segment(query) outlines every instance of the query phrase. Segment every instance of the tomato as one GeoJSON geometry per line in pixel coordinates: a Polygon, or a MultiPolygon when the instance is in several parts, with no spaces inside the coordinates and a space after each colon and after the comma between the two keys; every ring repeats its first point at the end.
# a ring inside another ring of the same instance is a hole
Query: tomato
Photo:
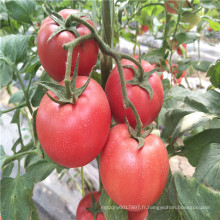
{"type": "MultiPolygon", "coordinates": [[[[138,112],[140,116],[143,126],[147,126],[153,121],[154,121],[158,114],[162,106],[163,100],[163,87],[160,79],[157,73],[153,73],[149,78],[149,82],[153,90],[153,99],[150,101],[149,95],[147,91],[136,85],[126,84],[127,93],[129,98],[134,105],[138,112]]],[[[136,121],[133,113],[131,109],[125,110],[123,106],[121,87],[119,75],[117,67],[114,67],[107,81],[105,89],[107,97],[108,98],[112,114],[113,117],[117,123],[124,123],[125,112],[131,126],[135,128],[136,121]]],[[[124,67],[124,75],[126,81],[132,80],[134,76],[133,70],[130,68],[124,67]]],[[[142,66],[145,71],[149,71],[153,69],[153,66],[146,61],[142,60],[141,62],[142,66]]],[[[131,65],[137,68],[137,66],[132,62],[128,60],[122,60],[122,65],[131,65]]]]}
{"type": "MultiPolygon", "coordinates": [[[[59,81],[63,80],[65,75],[67,56],[67,51],[62,48],[63,44],[67,43],[76,39],[75,33],[68,31],[63,31],[56,35],[48,42],[47,41],[51,34],[60,26],[55,22],[51,18],[47,17],[42,23],[41,27],[38,34],[37,41],[37,47],[39,56],[41,63],[45,70],[54,80],[59,81]]],[[[83,47],[80,45],[76,47],[73,51],[72,64],[71,70],[73,73],[74,69],[78,54],[79,54],[79,62],[78,75],[84,75],[88,76],[92,68],[96,63],[98,55],[98,46],[94,40],[90,40],[83,43],[83,47]]],[[[81,24],[77,25],[77,30],[80,36],[85,35],[91,33],[91,32],[88,28],[81,24]]],[[[64,9],[58,13],[65,19],[69,14],[73,14],[77,12],[77,10],[69,9],[64,9]]],[[[93,22],[87,21],[91,24],[93,22]]]]}
{"type": "MultiPolygon", "coordinates": [[[[181,56],[182,54],[183,56],[182,51],[180,47],[178,47],[177,49],[177,53],[181,56]]],[[[187,49],[187,44],[181,44],[183,49],[184,49],[185,52],[187,49]]]]}
{"type": "Polygon", "coordinates": [[[167,150],[160,138],[155,135],[151,134],[146,137],[144,145],[142,148],[138,149],[138,142],[130,137],[127,125],[123,124],[119,124],[111,129],[108,139],[100,156],[100,174],[104,189],[114,202],[120,206],[130,211],[137,211],[155,203],[162,193],[167,180],[169,168],[169,162],[167,150]]]}
{"type": "Polygon", "coordinates": [[[147,32],[149,29],[150,28],[146,25],[142,25],[141,28],[144,32],[147,32]]]}
{"type": "MultiPolygon", "coordinates": [[[[36,120],[36,126],[39,142],[46,153],[53,161],[62,166],[67,167],[80,167],[85,165],[94,159],[100,153],[107,139],[109,133],[111,120],[111,116],[109,104],[105,94],[100,85],[95,80],[91,79],[87,87],[75,104],[69,104],[61,105],[52,101],[46,94],[43,98],[38,109],[36,120]]],[[[85,84],[88,77],[78,76],[76,83],[76,88],[80,87],[85,84]]],[[[51,92],[48,93],[54,97],[57,97],[51,92]]]]}
{"type": "Polygon", "coordinates": [[[146,216],[147,218],[148,213],[148,209],[143,209],[145,210],[137,211],[128,211],[128,220],[145,220],[146,216]]]}
{"type": "MultiPolygon", "coordinates": [[[[173,14],[177,14],[177,12],[173,9],[174,7],[177,11],[179,6],[180,0],[165,0],[165,1],[164,5],[167,12],[173,14]],[[169,4],[173,6],[171,8],[169,5],[169,4]]],[[[186,7],[187,5],[187,4],[184,0],[183,6],[186,7]]]]}
{"type": "Polygon", "coordinates": [[[214,30],[210,27],[208,27],[208,31],[211,32],[214,30]]]}
{"type": "Polygon", "coordinates": [[[178,68],[177,70],[178,66],[177,64],[172,64],[173,72],[172,71],[173,76],[173,80],[174,84],[180,84],[182,80],[183,76],[184,77],[186,73],[186,71],[183,71],[181,77],[180,75],[180,79],[179,77],[178,79],[174,76],[179,73],[179,72],[178,68]]]}
{"type": "MultiPolygon", "coordinates": [[[[94,220],[94,216],[92,212],[89,211],[85,208],[91,208],[92,206],[92,198],[91,193],[89,193],[88,193],[80,202],[77,208],[76,215],[76,219],[79,220],[94,220]]],[[[101,193],[96,191],[95,190],[92,194],[93,195],[96,202],[98,202],[101,195],[101,193]]],[[[105,220],[105,217],[103,213],[98,213],[96,217],[96,220],[105,220]]]]}
{"type": "Polygon", "coordinates": [[[194,13],[189,13],[183,16],[180,21],[183,23],[188,23],[188,25],[181,25],[181,28],[186,31],[189,31],[195,26],[202,20],[200,16],[203,16],[204,14],[204,9],[200,10],[200,11],[196,13],[192,12],[194,13]]]}

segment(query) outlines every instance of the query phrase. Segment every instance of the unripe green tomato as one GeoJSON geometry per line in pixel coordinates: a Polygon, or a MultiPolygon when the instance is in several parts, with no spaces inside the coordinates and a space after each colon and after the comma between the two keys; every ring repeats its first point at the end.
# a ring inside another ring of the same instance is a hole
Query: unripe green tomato
{"type": "Polygon", "coordinates": [[[180,21],[183,23],[187,23],[190,25],[181,25],[181,26],[185,31],[189,31],[201,21],[201,17],[200,16],[204,15],[204,11],[203,9],[201,10],[197,13],[192,13],[182,17],[180,21]]]}

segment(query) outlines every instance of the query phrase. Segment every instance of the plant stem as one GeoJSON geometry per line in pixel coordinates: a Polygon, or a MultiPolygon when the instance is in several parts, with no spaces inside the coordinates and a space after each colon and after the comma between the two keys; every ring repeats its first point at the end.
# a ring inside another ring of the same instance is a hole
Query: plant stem
{"type": "Polygon", "coordinates": [[[1,111],[1,114],[7,113],[17,109],[20,108],[27,106],[26,105],[26,103],[22,103],[24,104],[19,105],[7,110],[3,111],[1,111]]]}
{"type": "MultiPolygon", "coordinates": [[[[104,0],[106,1],[102,1],[101,9],[102,11],[102,40],[111,48],[112,48],[114,35],[114,1],[110,0],[104,0]]],[[[101,59],[101,74],[102,86],[104,90],[106,83],[111,71],[112,67],[112,57],[110,57],[104,54],[102,54],[101,59]]]]}
{"type": "Polygon", "coordinates": [[[136,121],[136,126],[135,131],[138,137],[139,135],[140,137],[142,127],[142,123],[141,122],[140,117],[136,109],[128,97],[126,88],[126,84],[124,76],[123,68],[121,63],[121,59],[123,58],[128,59],[135,63],[138,67],[140,70],[141,74],[144,74],[144,71],[140,64],[136,59],[129,56],[129,55],[117,53],[106,44],[99,36],[93,27],[93,26],[84,20],[80,18],[76,17],[72,14],[71,15],[72,19],[73,19],[89,28],[92,33],[87,35],[82,36],[73,41],[63,45],[63,49],[67,50],[69,47],[73,48],[79,44],[81,42],[86,40],[95,39],[100,49],[103,54],[111,56],[115,61],[117,65],[120,77],[121,85],[123,100],[124,107],[125,109],[129,108],[133,111],[136,121]]]}
{"type": "Polygon", "coordinates": [[[31,105],[29,101],[28,91],[27,91],[23,82],[21,78],[19,72],[18,74],[16,70],[15,73],[15,74],[18,79],[19,82],[23,91],[25,98],[26,103],[28,108],[31,115],[33,114],[33,111],[31,105]]]}
{"type": "Polygon", "coordinates": [[[183,9],[181,9],[183,5],[183,1],[181,0],[178,8],[178,16],[177,21],[173,35],[171,43],[171,49],[170,62],[170,66],[171,76],[173,71],[172,68],[172,64],[171,66],[173,51],[173,44],[174,40],[176,40],[175,38],[178,26],[179,26],[179,24],[181,16],[181,10],[183,9]]]}
{"type": "Polygon", "coordinates": [[[96,158],[97,163],[98,165],[99,179],[99,191],[101,192],[103,186],[102,183],[100,173],[100,167],[99,160],[100,156],[99,154],[96,158]]]}
{"type": "Polygon", "coordinates": [[[85,196],[84,183],[84,178],[83,165],[81,168],[81,177],[82,191],[82,196],[84,197],[85,196]]]}
{"type": "Polygon", "coordinates": [[[69,47],[68,49],[67,60],[66,70],[64,82],[65,83],[66,95],[67,98],[72,98],[72,95],[70,83],[71,82],[70,79],[71,71],[72,57],[73,47],[69,47]]]}
{"type": "Polygon", "coordinates": [[[37,154],[37,150],[33,150],[31,151],[27,151],[15,154],[6,158],[6,160],[4,162],[3,166],[4,166],[11,162],[12,161],[13,161],[22,156],[29,154],[37,154]]]}

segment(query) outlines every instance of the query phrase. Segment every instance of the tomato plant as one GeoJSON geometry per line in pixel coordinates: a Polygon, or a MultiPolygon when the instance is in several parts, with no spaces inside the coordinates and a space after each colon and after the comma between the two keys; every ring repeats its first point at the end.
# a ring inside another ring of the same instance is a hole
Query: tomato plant
{"type": "Polygon", "coordinates": [[[128,131],[128,127],[124,124],[119,124],[111,129],[109,137],[100,157],[100,173],[103,185],[110,198],[120,206],[130,211],[137,211],[154,203],[160,196],[163,191],[167,180],[169,168],[168,154],[162,141],[156,136],[151,134],[145,138],[145,142],[143,147],[139,149],[137,141],[131,138],[128,131]]]}
{"type": "MultiPolygon", "coordinates": [[[[49,40],[49,39],[54,32],[55,31],[59,30],[60,26],[54,21],[48,16],[42,23],[38,35],[37,40],[37,44],[38,52],[41,63],[45,70],[54,80],[59,81],[63,80],[65,75],[66,67],[67,52],[62,48],[63,44],[70,42],[77,38],[75,33],[69,29],[68,30],[67,21],[61,32],[59,32],[49,40]]],[[[96,63],[98,55],[98,46],[94,40],[89,40],[80,45],[73,50],[72,61],[72,66],[71,71],[73,72],[75,65],[78,54],[79,56],[79,65],[78,74],[88,76],[91,70],[96,63]]],[[[91,33],[89,29],[81,24],[77,24],[76,30],[80,36],[86,35],[91,33]]],[[[79,11],[71,9],[64,9],[58,13],[65,19],[71,14],[79,13],[79,11]]],[[[88,20],[89,23],[92,24],[92,20],[88,20]]]]}
{"type": "MultiPolygon", "coordinates": [[[[144,127],[148,125],[153,121],[154,121],[158,114],[162,106],[163,100],[163,89],[161,81],[157,74],[158,73],[153,73],[149,78],[149,82],[152,87],[153,91],[153,97],[150,101],[150,97],[147,91],[143,89],[136,85],[126,84],[126,88],[128,93],[128,96],[136,108],[139,114],[144,127]]],[[[136,125],[136,121],[132,111],[129,109],[125,110],[123,106],[120,80],[117,67],[114,67],[107,81],[105,89],[106,93],[110,106],[112,114],[117,123],[122,123],[124,120],[125,114],[128,119],[129,123],[134,127],[136,125]]],[[[134,71],[130,68],[124,67],[124,75],[126,81],[132,80],[134,76],[134,71]]],[[[153,70],[153,66],[146,61],[142,60],[141,64],[145,72],[153,70]]],[[[133,63],[126,60],[122,60],[122,65],[130,65],[137,68],[133,63]]]]}
{"type": "Polygon", "coordinates": [[[76,213],[76,219],[79,220],[95,220],[93,219],[100,220],[104,220],[106,219],[104,215],[101,211],[99,207],[99,200],[101,193],[96,191],[89,193],[79,202],[76,213]],[[91,210],[92,208],[94,210],[91,210]],[[88,210],[89,208],[90,210],[88,210]],[[95,216],[94,214],[95,212],[95,216]]]}

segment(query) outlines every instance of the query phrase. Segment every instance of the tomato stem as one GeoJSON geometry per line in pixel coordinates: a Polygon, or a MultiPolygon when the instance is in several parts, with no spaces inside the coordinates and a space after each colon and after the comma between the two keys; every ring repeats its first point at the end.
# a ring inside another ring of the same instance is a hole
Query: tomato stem
{"type": "MultiPolygon", "coordinates": [[[[102,1],[101,9],[102,11],[102,29],[101,27],[102,33],[102,38],[105,43],[111,48],[112,48],[114,35],[114,1],[110,0],[104,0],[106,1],[102,1]]],[[[108,78],[112,69],[112,57],[105,54],[102,54],[100,62],[101,62],[101,80],[103,89],[104,89],[108,78]]]]}
{"type": "Polygon", "coordinates": [[[81,180],[82,188],[81,186],[82,190],[82,196],[84,197],[85,196],[84,183],[84,176],[83,165],[81,168],[81,180]]]}
{"type": "Polygon", "coordinates": [[[69,99],[71,99],[73,95],[72,95],[70,83],[71,82],[70,79],[71,70],[72,56],[73,49],[74,48],[70,47],[68,49],[67,59],[66,70],[64,82],[65,83],[65,87],[66,97],[69,99]]]}
{"type": "Polygon", "coordinates": [[[13,161],[21,157],[22,156],[29,154],[37,154],[37,150],[35,149],[36,150],[22,152],[20,153],[15,154],[6,158],[6,160],[4,162],[3,166],[4,166],[11,162],[12,161],[13,161]]]}
{"type": "Polygon", "coordinates": [[[121,62],[122,58],[131,60],[133,62],[137,65],[141,73],[140,77],[143,81],[144,71],[140,63],[134,58],[128,55],[124,54],[118,53],[112,49],[109,45],[105,43],[97,33],[93,27],[93,26],[84,20],[71,14],[72,19],[84,25],[88,28],[89,28],[92,33],[90,34],[81,36],[73,41],[65,44],[63,45],[63,49],[68,50],[69,52],[69,48],[73,48],[85,41],[92,39],[94,39],[97,43],[102,53],[106,55],[111,56],[115,61],[117,65],[120,77],[121,86],[122,90],[122,94],[124,107],[125,109],[129,108],[133,111],[136,121],[136,125],[135,132],[137,136],[141,136],[142,123],[139,115],[136,109],[133,104],[128,97],[126,87],[126,83],[125,81],[123,68],[121,62]]]}

